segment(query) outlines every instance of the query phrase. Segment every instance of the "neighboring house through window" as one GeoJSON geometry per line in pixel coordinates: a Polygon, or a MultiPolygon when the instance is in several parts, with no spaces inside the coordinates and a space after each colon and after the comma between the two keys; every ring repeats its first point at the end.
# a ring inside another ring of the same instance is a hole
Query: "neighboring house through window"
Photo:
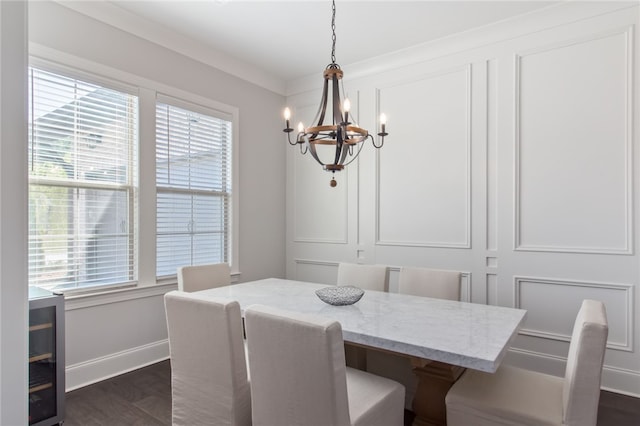
{"type": "Polygon", "coordinates": [[[135,251],[134,246],[134,208],[133,183],[136,176],[134,159],[137,142],[138,98],[133,95],[38,69],[29,68],[29,103],[29,284],[48,288],[63,289],[129,282],[134,280],[135,251]]]}

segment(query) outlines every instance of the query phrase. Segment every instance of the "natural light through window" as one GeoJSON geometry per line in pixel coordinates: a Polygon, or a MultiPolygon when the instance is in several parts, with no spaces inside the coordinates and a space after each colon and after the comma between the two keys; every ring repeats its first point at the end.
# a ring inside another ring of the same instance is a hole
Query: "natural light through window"
{"type": "Polygon", "coordinates": [[[29,144],[28,148],[29,186],[29,284],[54,289],[63,289],[131,282],[135,280],[134,219],[134,188],[138,117],[138,100],[136,96],[34,68],[29,68],[29,144]]]}
{"type": "Polygon", "coordinates": [[[231,168],[232,121],[223,116],[203,113],[200,108],[183,108],[159,101],[156,107],[156,168],[157,202],[157,277],[175,275],[179,266],[224,262],[230,262],[231,168]]]}

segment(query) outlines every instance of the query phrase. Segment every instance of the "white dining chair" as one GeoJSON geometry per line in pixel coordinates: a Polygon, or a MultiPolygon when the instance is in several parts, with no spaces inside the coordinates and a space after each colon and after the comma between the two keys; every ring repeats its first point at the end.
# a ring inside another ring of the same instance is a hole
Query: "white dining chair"
{"type": "Polygon", "coordinates": [[[230,269],[228,263],[217,263],[215,264],[209,264],[189,266],[185,266],[178,268],[177,274],[178,278],[178,289],[187,292],[201,291],[206,289],[230,285],[231,281],[230,269]]]}
{"type": "Polygon", "coordinates": [[[369,265],[346,263],[339,263],[338,267],[337,286],[344,286],[349,285],[358,287],[364,290],[386,291],[388,289],[387,276],[387,267],[383,265],[369,265]]]}
{"type": "Polygon", "coordinates": [[[471,370],[467,370],[448,392],[446,399],[447,424],[451,426],[526,425],[596,426],[603,363],[608,333],[608,325],[605,307],[602,302],[593,300],[584,300],[576,318],[571,339],[564,378],[504,365],[494,374],[471,370]]]}
{"type": "Polygon", "coordinates": [[[396,382],[364,372],[346,367],[344,358],[342,330],[339,322],[312,315],[296,313],[254,304],[245,310],[245,314],[252,392],[252,417],[254,426],[298,425],[303,426],[345,426],[349,425],[386,426],[403,426],[404,406],[404,387],[396,382]]]}
{"type": "MultiPolygon", "coordinates": [[[[398,282],[398,293],[407,294],[416,296],[436,298],[451,300],[460,300],[461,273],[456,271],[441,270],[418,267],[401,267],[398,282]]],[[[418,379],[414,370],[414,366],[424,366],[431,361],[414,358],[409,358],[390,353],[368,350],[366,357],[366,364],[367,371],[392,379],[404,384],[409,389],[417,389],[418,379]]],[[[406,406],[414,409],[411,395],[407,395],[406,406]]],[[[356,361],[361,363],[359,356],[356,361]]]]}
{"type": "MultiPolygon", "coordinates": [[[[388,280],[387,267],[384,265],[368,265],[348,263],[341,262],[338,266],[337,286],[343,286],[350,285],[358,287],[364,290],[385,291],[388,289],[388,280]]],[[[345,354],[347,365],[354,368],[365,371],[367,368],[367,349],[362,347],[356,346],[346,343],[345,346],[345,354]]]]}
{"type": "Polygon", "coordinates": [[[401,267],[398,282],[398,292],[404,294],[443,299],[450,300],[460,300],[461,288],[461,273],[456,271],[441,270],[417,267],[401,267]]]}
{"type": "Polygon", "coordinates": [[[172,425],[214,425],[251,426],[251,398],[242,328],[241,312],[238,302],[225,299],[203,299],[194,294],[177,291],[171,291],[164,296],[167,319],[171,367],[172,425]]]}

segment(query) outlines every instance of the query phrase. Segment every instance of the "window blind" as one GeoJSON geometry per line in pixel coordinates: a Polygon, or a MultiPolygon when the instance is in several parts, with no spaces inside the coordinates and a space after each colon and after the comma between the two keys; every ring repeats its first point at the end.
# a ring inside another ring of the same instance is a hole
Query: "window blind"
{"type": "Polygon", "coordinates": [[[231,152],[232,121],[203,113],[199,108],[188,109],[159,101],[156,106],[156,178],[157,200],[157,277],[175,275],[179,266],[224,262],[230,262],[231,152]]]}
{"type": "Polygon", "coordinates": [[[52,289],[61,289],[126,283],[134,280],[135,249],[134,244],[134,203],[135,154],[137,135],[138,100],[136,96],[32,67],[29,70],[29,141],[28,151],[29,183],[29,284],[52,289]]]}

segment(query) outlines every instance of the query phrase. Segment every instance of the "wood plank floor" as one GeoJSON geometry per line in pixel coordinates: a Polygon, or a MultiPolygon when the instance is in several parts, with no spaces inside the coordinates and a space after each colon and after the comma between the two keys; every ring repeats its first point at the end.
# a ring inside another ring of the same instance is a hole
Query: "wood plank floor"
{"type": "MultiPolygon", "coordinates": [[[[170,365],[168,360],[89,386],[67,393],[66,398],[66,415],[65,426],[120,425],[171,425],[170,365]]],[[[640,426],[640,399],[602,391],[599,405],[598,426],[640,426]]],[[[412,415],[408,411],[405,423],[410,424],[412,415]]]]}

